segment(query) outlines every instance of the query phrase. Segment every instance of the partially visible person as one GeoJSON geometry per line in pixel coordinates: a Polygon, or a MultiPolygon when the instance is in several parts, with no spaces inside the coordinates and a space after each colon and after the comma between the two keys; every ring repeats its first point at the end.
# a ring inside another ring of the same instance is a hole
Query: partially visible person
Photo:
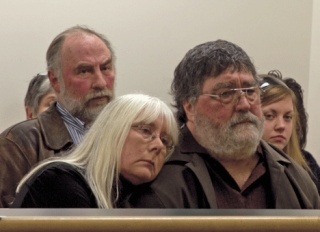
{"type": "Polygon", "coordinates": [[[299,136],[299,141],[302,152],[305,158],[309,165],[309,166],[313,173],[316,178],[317,182],[318,191],[320,192],[320,169],[318,164],[314,157],[309,151],[305,150],[305,148],[307,143],[308,121],[308,115],[305,109],[303,99],[303,91],[301,85],[292,78],[285,78],[284,81],[289,88],[295,93],[297,100],[297,108],[299,117],[299,121],[298,126],[296,129],[299,136]]]}
{"type": "Polygon", "coordinates": [[[175,69],[172,90],[177,110],[177,117],[181,126],[181,135],[179,143],[170,159],[166,163],[158,176],[150,185],[146,185],[131,195],[127,202],[127,207],[150,208],[219,208],[223,209],[248,208],[264,209],[268,208],[285,209],[320,209],[320,199],[315,185],[307,172],[290,157],[283,152],[268,145],[262,138],[264,121],[260,100],[261,94],[255,67],[249,57],[243,49],[233,43],[223,40],[217,40],[198,45],[188,52],[175,69]]]}
{"type": "Polygon", "coordinates": [[[50,85],[50,83],[48,77],[46,73],[39,73],[30,80],[27,92],[24,101],[26,115],[26,119],[30,119],[35,118],[41,113],[48,109],[56,100],[56,96],[53,90],[50,85]]]}
{"type": "Polygon", "coordinates": [[[75,150],[68,155],[60,158],[50,159],[41,164],[30,172],[21,182],[18,187],[17,195],[12,207],[31,208],[106,208],[121,207],[122,201],[128,197],[135,187],[153,180],[158,174],[164,163],[170,156],[178,140],[178,130],[174,115],[169,107],[163,102],[157,98],[141,94],[128,94],[114,100],[106,106],[88,132],[83,141],[75,150]]]}
{"type": "Polygon", "coordinates": [[[75,26],[64,31],[55,37],[49,46],[46,56],[48,75],[51,85],[57,97],[57,102],[35,119],[24,121],[10,127],[1,133],[0,140],[0,207],[8,207],[13,200],[17,185],[23,176],[35,165],[40,161],[53,156],[60,156],[81,142],[86,132],[103,108],[113,99],[114,93],[115,69],[114,63],[115,57],[111,46],[105,36],[95,31],[84,26],[75,26]]]}
{"type": "Polygon", "coordinates": [[[314,158],[311,154],[311,153],[305,150],[306,145],[307,143],[308,121],[308,115],[304,106],[303,95],[303,91],[301,85],[292,78],[285,78],[284,81],[289,88],[295,93],[297,101],[298,118],[299,124],[298,122],[297,132],[301,149],[312,170],[314,170],[313,167],[319,171],[315,172],[314,172],[320,181],[320,177],[319,166],[314,158]]]}
{"type": "Polygon", "coordinates": [[[261,86],[263,90],[262,102],[262,108],[265,118],[263,139],[269,143],[277,147],[293,158],[298,163],[308,171],[309,171],[319,191],[320,191],[320,169],[317,163],[310,153],[303,152],[302,148],[305,144],[306,122],[306,115],[302,99],[302,90],[300,85],[292,79],[288,79],[290,86],[283,80],[281,72],[277,70],[272,70],[267,74],[260,74],[261,82],[261,86]]]}
{"type": "Polygon", "coordinates": [[[306,169],[308,169],[308,165],[302,155],[298,139],[298,135],[296,130],[297,124],[298,113],[296,105],[296,96],[291,90],[281,79],[281,73],[278,71],[272,71],[265,75],[258,75],[261,79],[261,86],[263,93],[261,103],[265,120],[264,127],[263,139],[269,143],[274,145],[290,156],[306,169]]]}

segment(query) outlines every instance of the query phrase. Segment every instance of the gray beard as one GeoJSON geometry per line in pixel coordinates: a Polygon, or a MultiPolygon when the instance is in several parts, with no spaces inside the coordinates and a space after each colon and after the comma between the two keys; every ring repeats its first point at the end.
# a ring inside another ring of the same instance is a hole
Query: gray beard
{"type": "Polygon", "coordinates": [[[74,99],[76,98],[70,96],[66,91],[61,91],[61,96],[59,100],[62,105],[68,110],[70,114],[84,122],[87,128],[91,126],[105,106],[107,105],[107,103],[95,106],[96,107],[89,107],[88,105],[88,101],[92,98],[98,96],[108,96],[109,98],[109,103],[113,98],[113,92],[109,90],[101,90],[93,92],[92,92],[88,94],[88,95],[81,99],[74,99]]]}
{"type": "Polygon", "coordinates": [[[207,149],[211,156],[220,161],[235,161],[247,159],[254,155],[262,137],[263,133],[263,128],[264,118],[260,119],[249,112],[244,113],[236,113],[230,121],[224,124],[213,122],[206,117],[198,115],[195,115],[195,135],[200,145],[207,149]],[[245,120],[251,123],[237,124],[245,120]]]}

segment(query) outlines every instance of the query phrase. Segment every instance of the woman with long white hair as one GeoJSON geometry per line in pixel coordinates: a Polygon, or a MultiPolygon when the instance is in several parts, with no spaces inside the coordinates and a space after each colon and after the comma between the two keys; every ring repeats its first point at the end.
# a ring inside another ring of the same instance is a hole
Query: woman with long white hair
{"type": "Polygon", "coordinates": [[[128,94],[117,98],[109,103],[100,114],[97,119],[87,133],[82,143],[66,156],[47,160],[36,167],[22,179],[17,188],[16,198],[11,207],[36,208],[111,208],[118,207],[130,194],[132,188],[151,181],[156,178],[164,163],[170,156],[178,140],[178,130],[175,118],[171,110],[164,102],[157,98],[142,94],[128,94]]]}

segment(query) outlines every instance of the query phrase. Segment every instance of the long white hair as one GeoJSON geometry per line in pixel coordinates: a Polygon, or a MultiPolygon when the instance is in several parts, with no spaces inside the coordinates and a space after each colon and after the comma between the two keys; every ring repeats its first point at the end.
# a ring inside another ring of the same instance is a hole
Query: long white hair
{"type": "Polygon", "coordinates": [[[171,136],[175,146],[178,141],[178,130],[176,121],[173,112],[164,102],[157,98],[142,94],[128,94],[117,98],[109,103],[103,110],[97,118],[78,147],[74,149],[71,153],[63,157],[50,159],[43,162],[25,176],[18,185],[17,193],[23,184],[39,169],[48,163],[57,162],[63,162],[71,164],[83,170],[84,175],[96,199],[99,208],[112,208],[114,204],[112,195],[115,194],[114,199],[117,200],[119,196],[118,186],[121,155],[123,147],[129,132],[133,124],[144,123],[151,123],[161,116],[166,124],[167,135],[171,136]]]}

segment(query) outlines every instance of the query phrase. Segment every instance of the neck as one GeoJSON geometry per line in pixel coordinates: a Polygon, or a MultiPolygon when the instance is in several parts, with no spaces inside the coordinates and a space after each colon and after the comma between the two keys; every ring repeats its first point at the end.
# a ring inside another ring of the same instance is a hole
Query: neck
{"type": "Polygon", "coordinates": [[[240,190],[244,185],[250,176],[253,170],[257,164],[259,160],[259,159],[258,155],[254,154],[254,155],[249,157],[249,158],[241,160],[219,160],[219,161],[233,178],[239,186],[240,190]]]}

